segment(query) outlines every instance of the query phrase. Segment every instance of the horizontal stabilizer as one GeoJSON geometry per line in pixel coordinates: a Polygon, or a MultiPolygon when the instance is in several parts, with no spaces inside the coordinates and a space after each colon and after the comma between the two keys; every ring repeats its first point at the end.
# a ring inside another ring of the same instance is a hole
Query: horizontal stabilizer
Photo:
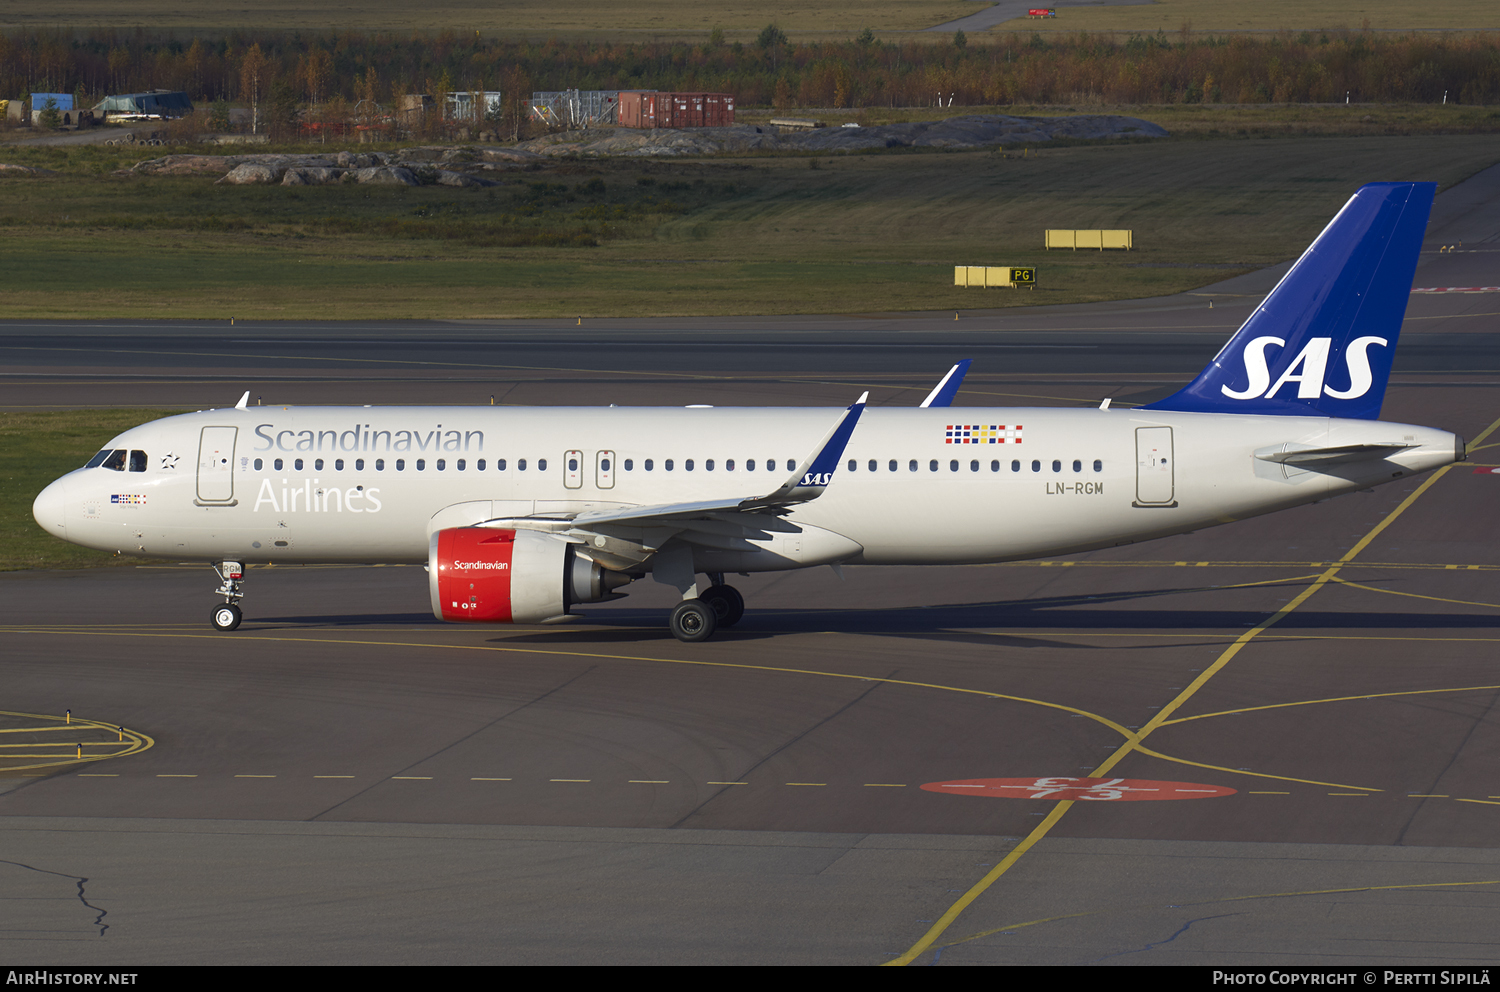
{"type": "Polygon", "coordinates": [[[1343,445],[1317,448],[1294,447],[1290,444],[1283,444],[1257,451],[1254,457],[1266,461],[1294,465],[1336,464],[1382,458],[1416,445],[1400,442],[1343,445]]]}

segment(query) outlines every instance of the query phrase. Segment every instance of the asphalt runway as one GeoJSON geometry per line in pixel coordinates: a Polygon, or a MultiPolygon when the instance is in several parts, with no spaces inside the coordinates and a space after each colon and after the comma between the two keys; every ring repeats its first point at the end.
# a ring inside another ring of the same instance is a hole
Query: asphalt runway
{"type": "MultiPolygon", "coordinates": [[[[699,646],[677,643],[663,629],[670,590],[647,582],[571,626],[472,629],[432,622],[420,567],[277,567],[250,572],[244,625],[231,636],[207,628],[213,576],[203,565],[0,574],[1,744],[0,952],[10,961],[76,964],[190,963],[1468,964],[1500,961],[1499,677],[1500,563],[1494,556],[1500,476],[1497,293],[1416,294],[1382,418],[1445,427],[1471,439],[1471,461],[1425,477],[1216,529],[1066,560],[969,567],[820,569],[737,580],[750,606],[743,624],[699,646]]],[[[914,404],[957,357],[977,358],[959,405],[1060,405],[1161,394],[1198,371],[1264,292],[1270,272],[1178,298],[1088,308],[943,314],[578,326],[0,325],[6,408],[229,405],[246,388],[272,402],[372,402],[839,404],[861,387],[878,403],[914,404]]],[[[1417,288],[1492,286],[1500,209],[1493,176],[1440,198],[1417,288]]]]}

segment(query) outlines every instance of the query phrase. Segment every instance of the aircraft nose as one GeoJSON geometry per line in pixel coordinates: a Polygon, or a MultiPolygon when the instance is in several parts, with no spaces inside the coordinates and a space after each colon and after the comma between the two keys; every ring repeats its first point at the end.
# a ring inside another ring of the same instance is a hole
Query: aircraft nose
{"type": "Polygon", "coordinates": [[[60,479],[50,484],[39,493],[33,504],[33,515],[38,524],[49,533],[63,539],[67,537],[66,517],[67,495],[66,479],[60,479]]]}

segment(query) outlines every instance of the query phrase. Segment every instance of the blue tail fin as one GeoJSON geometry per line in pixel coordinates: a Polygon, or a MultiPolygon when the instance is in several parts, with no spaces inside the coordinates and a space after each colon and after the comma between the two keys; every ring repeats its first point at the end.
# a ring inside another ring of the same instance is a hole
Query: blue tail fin
{"type": "Polygon", "coordinates": [[[1436,186],[1431,183],[1374,183],[1360,188],[1211,363],[1183,390],[1143,409],[1170,411],[1315,416],[1378,419],[1436,186]]]}

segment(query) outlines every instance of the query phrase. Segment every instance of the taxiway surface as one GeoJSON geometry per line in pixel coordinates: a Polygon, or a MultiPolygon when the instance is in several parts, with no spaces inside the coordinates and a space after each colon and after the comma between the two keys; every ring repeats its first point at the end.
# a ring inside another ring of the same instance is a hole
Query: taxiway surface
{"type": "MultiPolygon", "coordinates": [[[[1055,561],[953,568],[813,570],[739,580],[751,608],[741,625],[700,646],[676,643],[662,628],[668,590],[647,584],[568,627],[472,629],[433,623],[420,567],[254,569],[242,628],[230,636],[208,630],[209,572],[181,565],[0,575],[6,742],[33,748],[1,774],[0,946],[8,960],[59,963],[1251,963],[1492,963],[1500,958],[1500,826],[1497,514],[1500,402],[1494,293],[1446,292],[1415,296],[1383,418],[1450,428],[1473,440],[1471,462],[1365,493],[1172,539],[1055,561]],[[1071,779],[1124,780],[1059,794],[1071,779]],[[1005,788],[962,792],[981,779],[1013,779],[1005,788]]],[[[1157,395],[1196,372],[1259,298],[1248,292],[1054,311],[681,323],[674,326],[352,327],[154,328],[0,325],[0,366],[10,407],[226,405],[245,387],[273,402],[435,402],[845,404],[852,388],[872,388],[874,403],[913,404],[954,358],[980,358],[958,405],[1074,404],[1157,395]]],[[[1449,253],[1437,220],[1418,288],[1484,287],[1488,255],[1473,206],[1454,215],[1471,229],[1463,253],[1449,253]]]]}

